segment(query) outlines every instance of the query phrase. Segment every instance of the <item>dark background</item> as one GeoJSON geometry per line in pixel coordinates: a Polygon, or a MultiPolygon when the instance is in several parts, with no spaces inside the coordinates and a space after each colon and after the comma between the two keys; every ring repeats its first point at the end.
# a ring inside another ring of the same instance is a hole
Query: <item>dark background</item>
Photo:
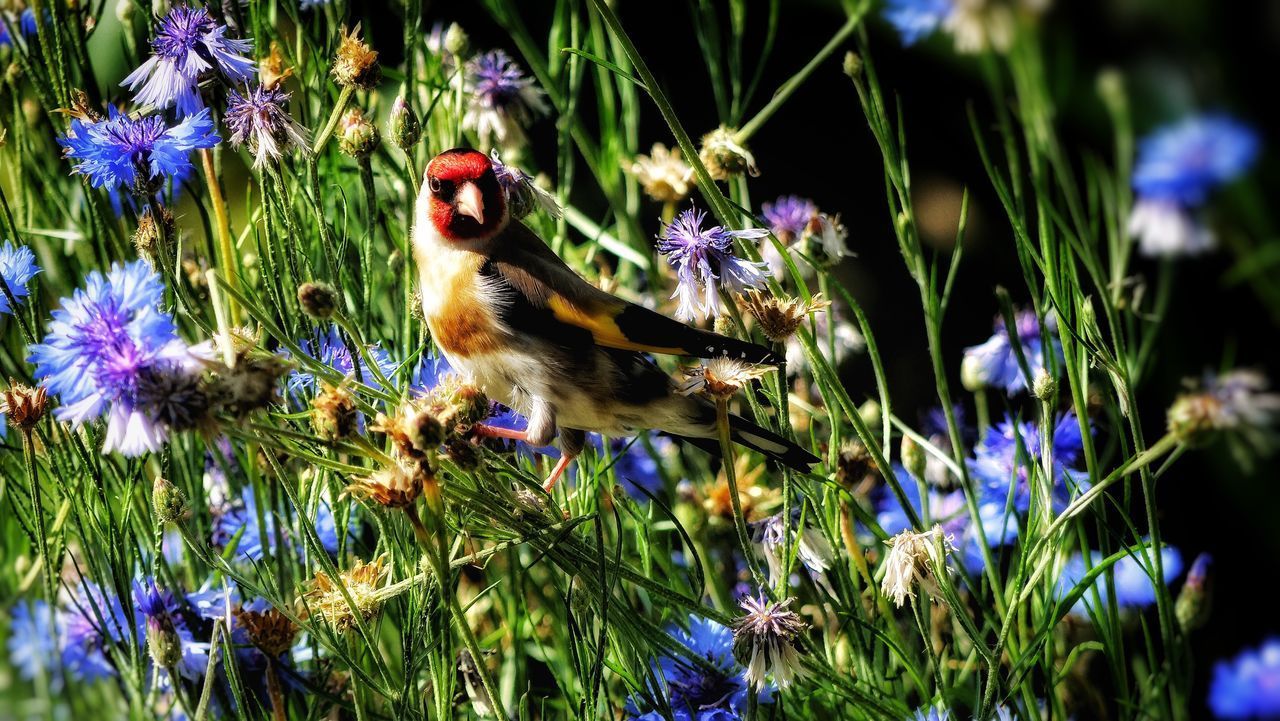
{"type": "MultiPolygon", "coordinates": [[[[1066,148],[1084,148],[1110,158],[1111,131],[1094,86],[1099,69],[1119,68],[1127,79],[1137,134],[1194,110],[1228,110],[1254,125],[1264,136],[1264,155],[1248,181],[1218,199],[1219,232],[1227,242],[1276,240],[1265,214],[1268,183],[1277,171],[1272,152],[1278,115],[1270,72],[1280,65],[1280,3],[1146,0],[1058,1],[1045,18],[1045,50],[1066,148]]],[[[810,197],[826,212],[841,213],[857,256],[840,268],[842,278],[867,312],[887,364],[888,380],[903,418],[936,402],[917,291],[900,259],[886,210],[880,158],[850,84],[840,71],[841,51],[821,68],[750,142],[763,175],[751,183],[755,203],[792,193],[810,197]]],[[[940,226],[939,237],[953,236],[961,188],[971,189],[971,219],[966,254],[943,335],[955,383],[962,349],[988,337],[997,306],[992,290],[1002,285],[1019,301],[1027,298],[1008,223],[990,190],[964,114],[971,103],[983,120],[991,119],[990,100],[975,60],[957,57],[944,37],[905,49],[883,21],[870,21],[871,51],[887,93],[896,93],[903,104],[921,227],[940,226]]],[[[1279,567],[1277,457],[1262,458],[1247,471],[1221,445],[1186,454],[1159,484],[1164,538],[1181,549],[1187,565],[1198,552],[1209,551],[1216,561],[1216,599],[1211,624],[1193,635],[1197,705],[1203,700],[1212,663],[1280,631],[1269,588],[1279,567]]],[[[1177,284],[1153,372],[1139,394],[1148,440],[1163,434],[1164,411],[1185,378],[1228,364],[1277,370],[1277,321],[1250,285],[1229,279],[1236,255],[1221,252],[1176,264],[1177,284]]],[[[687,2],[619,2],[622,21],[671,98],[685,126],[695,136],[719,123],[687,2]]],[[[771,91],[809,60],[843,20],[837,5],[784,1],[778,39],[748,117],[766,101],[771,91]]],[[[476,2],[435,2],[426,21],[459,21],[477,48],[503,47],[519,58],[504,34],[476,2]]],[[[403,31],[392,12],[369,8],[363,21],[387,64],[396,64],[403,31]]],[[[855,401],[875,392],[869,362],[860,356],[843,369],[855,401]]],[[[530,132],[540,167],[554,167],[555,124],[545,119],[530,132]]],[[[551,2],[522,2],[522,14],[534,37],[545,37],[551,2]]],[[[654,106],[647,105],[640,146],[672,141],[654,106]]],[[[750,35],[744,45],[749,70],[767,18],[764,2],[747,17],[750,35]]],[[[1259,272],[1264,283],[1280,284],[1280,264],[1259,272]]],[[[1152,280],[1157,266],[1140,260],[1133,270],[1152,280]]],[[[1001,398],[991,395],[993,416],[1000,412],[1001,398]]]]}

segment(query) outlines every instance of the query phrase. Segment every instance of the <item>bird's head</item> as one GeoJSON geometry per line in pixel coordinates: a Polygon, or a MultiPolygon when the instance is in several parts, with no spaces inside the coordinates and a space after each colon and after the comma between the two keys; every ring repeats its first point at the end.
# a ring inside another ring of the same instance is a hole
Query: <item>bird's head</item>
{"type": "Polygon", "coordinates": [[[489,158],[482,153],[468,148],[456,148],[441,153],[431,160],[427,167],[418,203],[425,204],[428,217],[435,230],[446,240],[460,243],[484,241],[492,237],[508,223],[508,212],[504,195],[489,158]]]}

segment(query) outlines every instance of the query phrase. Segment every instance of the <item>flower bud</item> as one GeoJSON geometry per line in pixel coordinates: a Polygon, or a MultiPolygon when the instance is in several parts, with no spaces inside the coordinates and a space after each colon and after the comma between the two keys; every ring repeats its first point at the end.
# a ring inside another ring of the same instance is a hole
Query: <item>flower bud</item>
{"type": "Polygon", "coordinates": [[[146,633],[149,654],[157,667],[167,669],[175,667],[182,659],[181,641],[171,619],[165,614],[147,618],[146,633]]]}
{"type": "Polygon", "coordinates": [[[343,153],[354,158],[361,159],[367,158],[376,150],[380,140],[380,135],[375,125],[367,119],[358,108],[350,108],[343,116],[339,122],[338,134],[339,148],[343,153]]]}
{"type": "Polygon", "coordinates": [[[869,399],[858,408],[858,415],[866,426],[874,426],[880,424],[882,420],[882,409],[877,400],[869,399]]]}
{"type": "Polygon", "coordinates": [[[1035,397],[1042,402],[1046,403],[1050,403],[1056,394],[1057,390],[1057,381],[1045,369],[1041,368],[1037,370],[1033,385],[1032,391],[1035,397]]]}
{"type": "Polygon", "coordinates": [[[403,96],[397,96],[393,103],[388,123],[388,131],[393,144],[402,151],[407,151],[416,145],[421,137],[421,126],[418,118],[412,107],[407,104],[403,96]]]}
{"type": "Polygon", "coordinates": [[[448,26],[445,33],[443,46],[445,51],[453,55],[462,55],[466,53],[469,45],[469,38],[467,34],[458,23],[454,22],[448,26]]]}
{"type": "Polygon", "coordinates": [[[852,51],[846,53],[843,62],[843,72],[851,79],[856,79],[862,74],[863,68],[863,63],[859,55],[852,51]]]}
{"type": "Polygon", "coordinates": [[[309,316],[316,319],[326,319],[331,317],[338,308],[339,297],[335,288],[327,282],[319,281],[309,281],[299,286],[297,292],[297,299],[303,311],[309,316]]]}
{"type": "Polygon", "coordinates": [[[925,481],[927,459],[923,448],[908,436],[903,435],[900,447],[900,457],[903,465],[912,476],[919,481],[925,481]]]}
{"type": "Polygon", "coordinates": [[[1209,619],[1212,603],[1213,590],[1212,559],[1207,553],[1201,553],[1194,561],[1176,601],[1175,608],[1175,615],[1183,631],[1190,631],[1203,627],[1209,619]]]}
{"type": "Polygon", "coordinates": [[[738,140],[736,130],[723,125],[715,130],[703,136],[699,155],[709,174],[715,180],[728,180],[745,172],[754,177],[760,175],[753,156],[738,140]]]}
{"type": "Polygon", "coordinates": [[[185,496],[179,488],[163,477],[158,476],[154,479],[152,493],[152,508],[157,524],[181,523],[190,517],[190,511],[185,496]]]}

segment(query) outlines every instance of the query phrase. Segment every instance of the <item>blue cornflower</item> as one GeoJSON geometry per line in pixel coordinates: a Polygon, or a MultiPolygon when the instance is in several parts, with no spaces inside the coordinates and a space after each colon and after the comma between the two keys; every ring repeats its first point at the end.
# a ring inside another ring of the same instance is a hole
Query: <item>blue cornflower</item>
{"type": "Polygon", "coordinates": [[[259,86],[248,89],[243,95],[235,90],[228,91],[228,102],[223,121],[231,132],[229,141],[235,148],[245,143],[254,156],[253,168],[260,169],[269,161],[278,160],[289,146],[309,151],[307,131],[288,114],[287,105],[290,95],[278,86],[259,86]]]}
{"type": "Polygon", "coordinates": [[[1253,164],[1259,152],[1260,139],[1252,128],[1230,117],[1219,114],[1200,114],[1191,116],[1156,130],[1140,142],[1132,182],[1137,198],[1129,219],[1129,232],[1139,240],[1141,252],[1149,256],[1193,255],[1212,248],[1215,242],[1212,231],[1203,225],[1193,212],[1204,202],[1211,191],[1238,178],[1253,164]]]}
{"type": "MultiPolygon", "coordinates": [[[[847,254],[845,243],[847,232],[837,216],[833,217],[821,212],[812,200],[793,195],[779,197],[775,202],[762,204],[762,219],[780,242],[788,246],[804,239],[821,250],[821,254],[830,260],[837,260],[847,254]]],[[[762,253],[775,275],[784,273],[785,264],[771,242],[762,245],[762,253]]],[[[808,251],[813,255],[814,248],[810,247],[808,251]]]]}
{"type": "Polygon", "coordinates": [[[191,115],[204,107],[198,88],[202,75],[212,73],[222,76],[231,86],[250,80],[255,70],[254,61],[244,56],[252,50],[252,41],[226,38],[227,26],[216,23],[206,8],[175,5],[162,20],[152,43],[152,55],[122,82],[121,86],[135,91],[134,102],[163,110],[176,105],[179,115],[191,115]]]}
{"type": "Polygon", "coordinates": [[[133,582],[133,592],[135,608],[144,617],[138,620],[146,625],[149,644],[158,643],[157,635],[171,634],[176,638],[181,656],[176,667],[184,678],[195,680],[202,678],[207,669],[210,650],[209,642],[199,642],[184,618],[182,601],[174,594],[157,586],[153,578],[133,582]]]}
{"type": "Polygon", "coordinates": [[[952,717],[949,709],[928,706],[917,709],[906,721],[951,721],[952,717]]]}
{"type": "MultiPolygon", "coordinates": [[[[695,665],[684,657],[662,656],[655,665],[655,674],[665,682],[665,688],[650,689],[655,693],[667,695],[667,703],[676,721],[736,721],[745,717],[748,700],[748,688],[743,676],[744,670],[735,658],[733,652],[734,637],[731,629],[713,621],[691,615],[689,632],[674,626],[668,630],[674,639],[710,663],[714,670],[695,665]]],[[[659,711],[650,708],[641,697],[632,695],[628,700],[626,712],[632,721],[659,721],[665,717],[659,711]]],[[[760,703],[772,703],[774,688],[772,684],[766,684],[760,689],[759,698],[760,703]]]]}
{"type": "MultiPolygon", "coordinates": [[[[247,486],[241,491],[240,502],[219,512],[214,519],[211,543],[214,547],[223,548],[243,529],[236,546],[235,556],[252,561],[259,561],[267,550],[274,555],[278,552],[277,541],[281,540],[286,548],[294,544],[288,526],[278,529],[276,513],[264,508],[262,528],[258,523],[258,513],[256,497],[252,486],[247,486]]],[[[331,555],[336,555],[339,545],[338,529],[331,505],[325,501],[320,501],[313,522],[322,548],[331,555]]],[[[303,555],[306,546],[298,543],[298,555],[303,555]]],[[[351,517],[351,528],[355,527],[355,518],[351,517]]]]}
{"type": "Polygon", "coordinates": [[[954,0],[887,0],[881,15],[897,30],[904,44],[910,46],[938,30],[952,14],[954,10],[954,0]]]}
{"type": "Polygon", "coordinates": [[[793,195],[779,197],[775,202],[762,204],[762,218],[769,226],[772,233],[785,244],[789,244],[807,233],[811,223],[817,218],[819,211],[814,201],[793,195]]]}
{"type": "MultiPolygon", "coordinates": [[[[358,354],[355,358],[336,325],[331,325],[326,332],[313,339],[303,339],[300,344],[303,353],[336,371],[342,376],[356,379],[364,385],[376,389],[382,387],[376,376],[366,364],[363,356],[358,354]]],[[[299,396],[315,392],[318,388],[316,376],[302,368],[292,372],[287,381],[287,389],[292,395],[299,396]]],[[[385,378],[393,375],[397,366],[387,351],[376,344],[370,344],[367,349],[385,378]]]]}
{"type": "Polygon", "coordinates": [[[1210,708],[1216,717],[1224,719],[1272,719],[1280,717],[1280,638],[1274,637],[1265,640],[1256,650],[1250,649],[1243,651],[1235,659],[1221,660],[1215,664],[1207,700],[1210,708]]]}
{"type": "MultiPolygon", "coordinates": [[[[1042,452],[1038,425],[1030,422],[1017,423],[1007,417],[1004,422],[988,428],[969,465],[972,476],[983,484],[980,490],[979,504],[988,541],[993,546],[1011,542],[1017,533],[1017,520],[1011,516],[1005,520],[1005,509],[1011,502],[1013,513],[1025,513],[1030,506],[1031,492],[1028,480],[1031,466],[1041,467],[1042,452]]],[[[1065,508],[1075,493],[1088,487],[1087,473],[1072,468],[1079,460],[1083,452],[1083,440],[1075,414],[1070,412],[1060,416],[1055,423],[1049,449],[1052,465],[1051,493],[1054,510],[1059,512],[1065,508]]]]}
{"type": "Polygon", "coordinates": [[[56,640],[61,638],[64,632],[60,629],[60,620],[51,607],[44,600],[20,601],[13,608],[7,646],[11,663],[23,679],[31,680],[42,673],[53,678],[55,688],[61,686],[60,668],[54,660],[59,656],[56,640]]]}
{"type": "Polygon", "coordinates": [[[68,608],[62,612],[60,621],[64,632],[62,639],[62,661],[67,670],[78,679],[90,681],[115,675],[117,670],[107,655],[107,649],[118,646],[130,638],[136,643],[142,636],[142,628],[131,623],[119,599],[115,594],[105,591],[92,582],[85,579],[68,608]]]}
{"type": "Polygon", "coordinates": [[[735,239],[758,240],[769,233],[763,229],[729,230],[719,225],[703,229],[705,213],[693,208],[684,211],[664,228],[657,241],[658,252],[668,256],[678,275],[677,289],[671,298],[678,298],[677,318],[683,321],[718,315],[721,309],[717,286],[731,293],[762,287],[767,276],[766,264],[739,259],[734,254],[733,244],[735,239]]]}
{"type": "Polygon", "coordinates": [[[112,107],[106,120],[74,119],[67,135],[59,139],[66,156],[78,161],[73,170],[88,177],[92,186],[123,190],[148,195],[166,178],[179,180],[194,170],[188,157],[193,150],[213,147],[220,141],[207,109],[190,116],[171,127],[161,115],[152,115],[134,119],[112,107]]]}
{"type": "MultiPolygon", "coordinates": [[[[10,295],[19,303],[29,295],[26,283],[42,270],[36,265],[34,254],[27,246],[15,246],[7,239],[0,247],[0,282],[4,283],[10,295]]],[[[5,293],[0,292],[0,316],[14,312],[5,293]]]]}
{"type": "Polygon", "coordinates": [[[60,302],[43,342],[30,347],[29,361],[36,365],[35,377],[62,400],[54,415],[76,427],[105,414],[108,420],[103,452],[118,450],[129,457],[159,449],[172,429],[190,428],[208,406],[203,394],[184,393],[181,379],[190,377],[199,360],[195,352],[178,338],[173,317],[159,309],[165,287],[157,274],[142,260],[115,266],[105,275],[93,270],[86,278],[86,286],[60,302]]]}
{"type": "Polygon", "coordinates": [[[466,66],[466,84],[470,97],[463,121],[464,128],[474,131],[484,146],[495,144],[505,147],[520,147],[528,141],[523,128],[537,117],[546,114],[549,108],[544,97],[545,93],[535,85],[533,79],[526,76],[522,68],[502,50],[493,50],[471,59],[466,66]]]}
{"type": "MultiPolygon", "coordinates": [[[[661,492],[664,486],[660,471],[660,465],[655,455],[660,456],[672,448],[674,444],[669,438],[650,433],[648,440],[653,449],[652,454],[641,439],[612,439],[609,445],[608,455],[614,458],[613,469],[618,479],[629,494],[639,499],[648,497],[636,489],[643,489],[655,495],[661,492]]],[[[603,450],[603,440],[597,436],[596,444],[603,450]]]]}
{"type": "MultiPolygon", "coordinates": [[[[1146,555],[1126,555],[1114,563],[1111,568],[1116,605],[1120,608],[1142,609],[1156,602],[1156,590],[1147,567],[1146,555]]],[[[1105,560],[1103,554],[1091,551],[1087,565],[1083,555],[1076,553],[1068,560],[1059,577],[1057,587],[1059,597],[1064,597],[1078,584],[1082,581],[1090,569],[1105,560]]],[[[1086,616],[1094,605],[1095,591],[1103,609],[1107,606],[1110,590],[1104,574],[1100,575],[1074,606],[1072,612],[1079,616],[1086,616]]],[[[1177,548],[1165,546],[1160,553],[1165,584],[1171,583],[1181,575],[1183,567],[1182,555],[1177,548]]]]}
{"type": "MultiPolygon", "coordinates": [[[[994,334],[984,343],[966,349],[962,363],[961,378],[966,387],[973,390],[983,387],[1003,387],[1010,396],[1033,386],[1036,377],[1042,372],[1053,374],[1041,336],[1039,323],[1033,311],[1021,311],[1016,314],[1014,325],[1030,374],[1029,378],[1024,376],[1003,317],[997,317],[994,323],[994,334]]],[[[1051,336],[1050,351],[1057,360],[1054,367],[1061,364],[1062,353],[1059,341],[1051,336]]],[[[1051,319],[1045,322],[1051,335],[1056,332],[1056,323],[1051,319]]]]}
{"type": "Polygon", "coordinates": [[[22,36],[26,38],[33,38],[37,36],[38,30],[34,8],[26,8],[20,15],[16,17],[8,13],[0,12],[0,47],[11,45],[12,41],[8,28],[16,24],[22,36]]]}

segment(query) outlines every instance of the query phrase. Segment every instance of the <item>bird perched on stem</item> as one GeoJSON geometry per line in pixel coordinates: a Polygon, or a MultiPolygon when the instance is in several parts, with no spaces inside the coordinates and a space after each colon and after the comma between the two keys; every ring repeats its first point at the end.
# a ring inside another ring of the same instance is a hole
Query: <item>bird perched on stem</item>
{"type": "MultiPolygon", "coordinates": [[[[511,219],[504,194],[489,157],[475,150],[460,148],[442,152],[428,164],[415,211],[413,242],[425,318],[433,339],[452,365],[490,396],[529,418],[526,432],[479,426],[476,433],[546,446],[558,432],[562,456],[545,484],[548,490],[584,447],[586,431],[621,437],[645,428],[657,430],[714,453],[718,451],[716,407],[699,397],[687,394],[645,354],[663,354],[709,358],[724,356],[750,363],[777,363],[775,356],[763,346],[693,328],[600,290],[581,278],[526,226],[511,219]]],[[[798,445],[741,417],[729,415],[731,439],[790,467],[806,470],[819,459],[798,445]]]]}

